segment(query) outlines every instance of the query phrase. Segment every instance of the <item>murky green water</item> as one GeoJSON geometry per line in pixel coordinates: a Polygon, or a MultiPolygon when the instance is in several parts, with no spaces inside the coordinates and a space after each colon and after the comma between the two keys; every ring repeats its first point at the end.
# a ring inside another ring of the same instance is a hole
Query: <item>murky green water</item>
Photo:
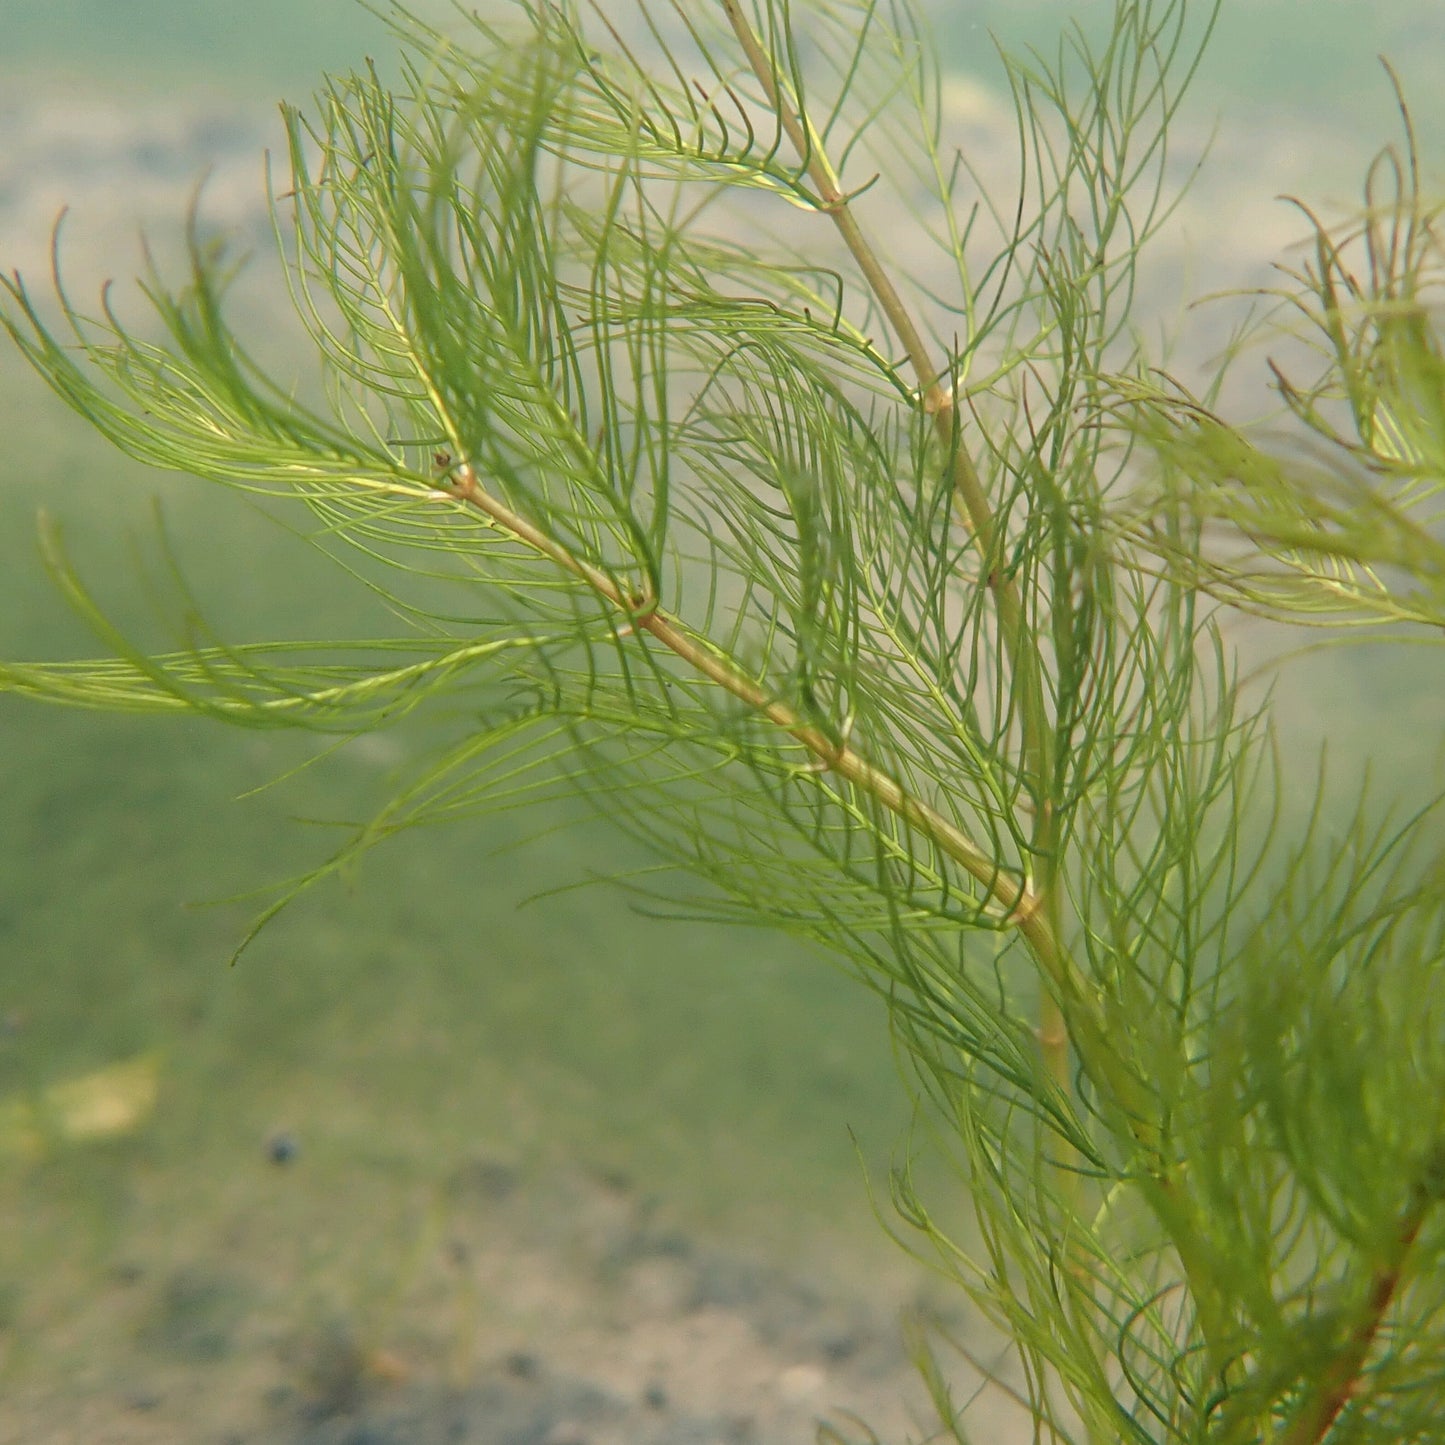
{"type": "MultiPolygon", "coordinates": [[[[351,1200],[332,1262],[336,1279],[426,1220],[437,1183],[478,1157],[540,1171],[565,1158],[631,1181],[684,1223],[864,1277],[883,1268],[852,1138],[878,1168],[908,1117],[878,1010],[862,991],[815,959],[765,937],[640,920],[604,888],[521,901],[629,862],[610,833],[578,809],[404,840],[309,898],[266,932],[236,970],[224,966],[251,905],[186,906],[263,886],[317,858],[327,830],[292,820],[365,818],[418,738],[403,734],[323,761],[285,787],[233,802],[308,756],[304,744],[188,724],[92,717],[37,709],[5,699],[0,716],[0,1104],[133,1058],[154,1058],[159,1090],[144,1127],[110,1144],[0,1153],[0,1366],[31,1367],[52,1339],[79,1353],[106,1331],[92,1308],[96,1280],[164,1236],[177,1256],[223,1251],[226,1222],[259,1210],[313,1232],[339,1200],[351,1200]],[[281,1130],[300,1144],[282,1196],[264,1144],[281,1130]]],[[[129,535],[145,536],[157,494],[199,588],[231,636],[363,631],[367,599],[296,561],[303,554],[259,517],[123,463],[93,443],[7,359],[0,360],[0,644],[7,655],[90,650],[37,567],[30,520],[41,505],[58,513],[94,587],[143,628],[153,606],[134,576],[129,535]]],[[[214,88],[243,114],[384,43],[381,29],[341,0],[252,0],[244,6],[183,0],[5,0],[0,76],[24,76],[24,96],[113,93],[117,109],[214,88]]],[[[1439,126],[1432,67],[1445,64],[1445,30],[1435,3],[1313,4],[1304,31],[1297,3],[1232,5],[1202,79],[1199,113],[1274,118],[1293,141],[1268,159],[1327,175],[1338,159],[1310,147],[1312,117],[1355,113],[1371,138],[1387,139],[1389,97],[1370,55],[1392,50],[1429,126],[1439,126]]],[[[970,69],[986,25],[1042,42],[1072,6],[998,3],[954,6],[939,33],[951,56],[970,69]]],[[[1317,675],[1326,694],[1286,699],[1300,736],[1329,731],[1358,749],[1370,727],[1347,663],[1317,675]]],[[[1419,690],[1401,681],[1392,707],[1421,706],[1419,690]]],[[[1339,174],[1341,196],[1354,194],[1354,168],[1339,174]]],[[[1430,731],[1415,730],[1423,764],[1430,731]]]]}

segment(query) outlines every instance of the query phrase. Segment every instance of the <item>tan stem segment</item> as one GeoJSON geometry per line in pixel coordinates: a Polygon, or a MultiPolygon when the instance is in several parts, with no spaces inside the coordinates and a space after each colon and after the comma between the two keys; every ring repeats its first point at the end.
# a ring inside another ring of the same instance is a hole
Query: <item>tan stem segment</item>
{"type": "Polygon", "coordinates": [[[609,574],[572,555],[569,550],[485,489],[469,463],[455,466],[448,485],[441,490],[477,509],[499,526],[584,581],[601,597],[627,615],[634,630],[648,635],[752,709],[773,722],[812,754],[819,764],[853,784],[924,834],[971,876],[987,885],[998,905],[1018,922],[1035,914],[1039,900],[1025,882],[1009,874],[953,824],[928,805],[908,794],[901,785],[855,750],[810,725],[717,650],[643,596],[629,596],[609,574]]]}

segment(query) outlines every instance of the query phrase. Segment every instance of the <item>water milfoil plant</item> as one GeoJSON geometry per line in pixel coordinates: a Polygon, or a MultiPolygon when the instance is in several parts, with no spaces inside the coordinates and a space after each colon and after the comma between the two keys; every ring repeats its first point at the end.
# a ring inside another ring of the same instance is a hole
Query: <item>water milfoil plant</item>
{"type": "MultiPolygon", "coordinates": [[[[1265,717],[1244,703],[1202,583],[1234,577],[1203,566],[1226,487],[1183,487],[1180,477],[1249,485],[1250,439],[1148,369],[1131,330],[1136,267],[1178,193],[1166,140],[1218,7],[1195,0],[1119,0],[1097,27],[1070,29],[1054,54],[1001,55],[1015,120],[1010,165],[957,144],[926,29],[905,5],[721,0],[651,8],[519,3],[507,23],[471,19],[446,32],[396,10],[401,81],[371,69],[329,82],[310,111],[286,110],[291,178],[276,186],[277,237],[322,385],[272,378],[227,319],[225,265],[194,225],[185,282],[146,281],[159,331],[84,312],[62,287],[57,321],[20,278],[7,281],[6,325],[28,359],[79,413],[132,457],[296,505],[319,552],[367,581],[405,626],[381,638],[203,644],[155,656],[127,642],[45,532],[53,576],[114,653],[104,662],[0,665],[6,689],[46,700],[358,737],[428,709],[444,740],[373,819],[266,911],[396,832],[581,790],[697,890],[665,905],[810,938],[882,996],[920,1098],[920,1142],[956,1163],[977,1227],[953,1233],[904,1167],[892,1181],[902,1234],[961,1284],[1008,1350],[995,1371],[1039,1439],[1312,1443],[1431,1438],[1445,1366],[1438,1263],[1445,1178],[1445,1031],[1437,998],[1445,917],[1425,813],[1391,826],[1366,809],[1287,832],[1265,717]]],[[[1331,376],[1389,392],[1397,411],[1358,401],[1399,462],[1420,394],[1439,397],[1428,311],[1376,309],[1350,334],[1337,301],[1344,253],[1324,238],[1302,294],[1320,296],[1331,376]],[[1391,371],[1380,359],[1398,316],[1424,341],[1391,371]]],[[[970,1439],[935,1332],[923,1364],[945,1434],[970,1439]]],[[[1322,389],[1285,391],[1307,425],[1322,389]]]]}
{"type": "MultiPolygon", "coordinates": [[[[1181,388],[1136,383],[1126,390],[1128,422],[1157,449],[1163,494],[1184,506],[1222,545],[1173,558],[1202,588],[1259,614],[1317,626],[1375,627],[1392,623],[1426,635],[1445,619],[1445,555],[1440,498],[1445,475],[1445,364],[1439,322],[1445,255],[1440,202],[1427,192],[1421,144],[1397,77],[1389,70],[1402,118],[1402,142],[1382,150],[1368,168],[1361,212],[1332,225],[1302,200],[1294,200],[1309,225],[1303,262],[1281,268],[1283,284],[1268,293],[1305,346],[1286,361],[1267,360],[1292,429],[1242,429],[1181,388]]],[[[1153,524],[1162,491],[1154,488],[1136,520],[1158,551],[1175,552],[1153,524]]]]}

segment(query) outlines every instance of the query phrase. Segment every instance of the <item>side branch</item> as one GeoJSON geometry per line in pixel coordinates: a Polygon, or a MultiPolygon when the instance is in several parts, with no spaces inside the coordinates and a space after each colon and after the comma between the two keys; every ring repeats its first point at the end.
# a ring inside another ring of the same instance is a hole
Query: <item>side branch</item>
{"type": "Polygon", "coordinates": [[[1011,875],[953,824],[848,745],[837,743],[763,688],[723,655],[656,606],[652,598],[628,594],[609,574],[576,557],[536,525],[501,502],[481,485],[470,463],[455,466],[448,485],[437,489],[471,506],[581,580],[597,594],[626,615],[633,630],[647,634],[707,678],[768,719],[808,750],[823,767],[852,783],[930,839],[974,879],[987,885],[1009,919],[1026,930],[1038,920],[1040,899],[1027,882],[1011,875]]]}

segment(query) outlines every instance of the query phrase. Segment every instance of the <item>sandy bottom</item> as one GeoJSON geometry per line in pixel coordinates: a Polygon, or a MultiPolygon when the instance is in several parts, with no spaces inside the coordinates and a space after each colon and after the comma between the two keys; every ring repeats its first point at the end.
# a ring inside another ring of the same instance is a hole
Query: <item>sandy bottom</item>
{"type": "MultiPolygon", "coordinates": [[[[43,1368],[25,1369],[23,1347],[0,1410],[0,1441],[12,1445],[440,1445],[444,1442],[508,1445],[770,1445],[813,1440],[826,1423],[831,1441],[926,1440],[936,1429],[918,1377],[903,1353],[900,1313],[921,1300],[857,1298],[660,1226],[654,1204],[619,1179],[580,1175],[527,1184],[505,1164],[479,1157],[459,1168],[445,1184],[444,1205],[402,1266],[404,1286],[362,1308],[297,1307],[288,1261],[239,1229],[221,1247],[178,1266],[173,1252],[157,1246],[158,1270],[139,1257],[111,1266],[105,1286],[90,1292],[84,1328],[63,1372],[52,1362],[66,1353],[51,1339],[43,1368]]],[[[968,1418],[984,1439],[999,1440],[1016,1425],[1002,1396],[976,1400],[968,1418]]],[[[956,1399],[974,1393],[961,1379],[956,1399]]]]}

